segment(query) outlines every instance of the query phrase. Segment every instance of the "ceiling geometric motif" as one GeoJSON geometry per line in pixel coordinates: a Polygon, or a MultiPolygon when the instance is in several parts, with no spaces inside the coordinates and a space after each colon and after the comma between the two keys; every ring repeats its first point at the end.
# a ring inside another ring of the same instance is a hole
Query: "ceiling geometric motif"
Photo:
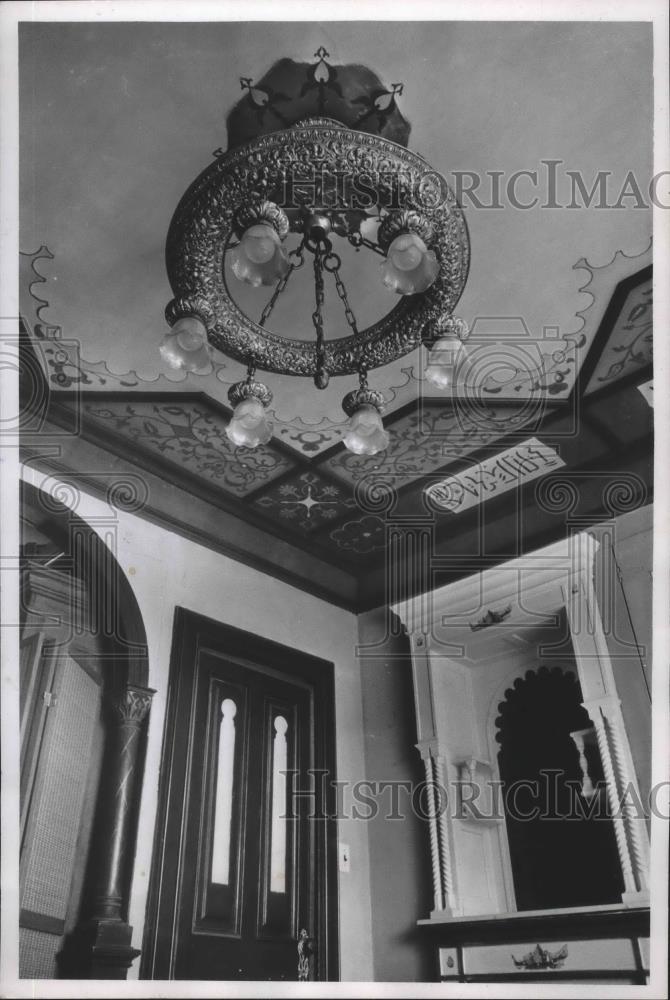
{"type": "Polygon", "coordinates": [[[345,522],[342,526],[331,532],[330,537],[341,550],[361,555],[386,547],[386,522],[378,516],[372,515],[367,515],[361,518],[345,522]]]}
{"type": "Polygon", "coordinates": [[[308,534],[332,521],[341,519],[347,512],[357,509],[352,493],[347,488],[328,481],[314,472],[306,471],[288,481],[283,482],[270,487],[259,497],[253,500],[253,505],[264,514],[284,521],[286,527],[308,534]]]}

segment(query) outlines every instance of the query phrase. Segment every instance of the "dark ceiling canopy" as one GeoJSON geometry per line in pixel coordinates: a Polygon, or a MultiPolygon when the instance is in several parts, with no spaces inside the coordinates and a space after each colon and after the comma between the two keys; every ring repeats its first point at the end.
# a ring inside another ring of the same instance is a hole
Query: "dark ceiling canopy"
{"type": "Polygon", "coordinates": [[[259,136],[286,128],[306,119],[325,115],[350,128],[380,136],[407,147],[411,126],[397,108],[396,98],[402,94],[403,83],[384,84],[374,72],[362,65],[350,64],[334,66],[328,62],[329,54],[322,46],[315,54],[316,63],[297,62],[289,58],[280,59],[256,84],[250,77],[242,77],[240,82],[245,94],[232,109],[227,118],[228,149],[242,145],[259,136]]]}

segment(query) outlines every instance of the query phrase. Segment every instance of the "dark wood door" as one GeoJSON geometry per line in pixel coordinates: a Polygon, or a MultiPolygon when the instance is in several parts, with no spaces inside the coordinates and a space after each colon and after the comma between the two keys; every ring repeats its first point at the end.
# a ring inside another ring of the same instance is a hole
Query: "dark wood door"
{"type": "Polygon", "coordinates": [[[195,980],[294,980],[298,978],[297,940],[303,927],[315,943],[310,962],[310,979],[337,978],[335,900],[336,848],[328,790],[333,761],[332,664],[177,609],[165,736],[159,813],[143,974],[150,977],[195,980]]]}

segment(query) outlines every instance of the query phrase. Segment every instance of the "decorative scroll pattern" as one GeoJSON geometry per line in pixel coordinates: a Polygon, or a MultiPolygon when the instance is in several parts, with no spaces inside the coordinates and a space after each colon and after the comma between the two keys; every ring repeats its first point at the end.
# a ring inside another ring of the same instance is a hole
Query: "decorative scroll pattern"
{"type": "Polygon", "coordinates": [[[409,414],[386,426],[390,440],[389,448],[381,455],[363,456],[342,452],[325,461],[324,467],[353,484],[373,473],[397,477],[400,485],[446,466],[450,461],[465,456],[495,440],[502,435],[521,428],[524,414],[527,421],[532,415],[527,407],[488,407],[466,408],[424,408],[422,412],[409,414]]]}
{"type": "MultiPolygon", "coordinates": [[[[582,349],[586,346],[586,337],[581,333],[562,335],[553,350],[547,353],[538,350],[539,359],[535,365],[527,364],[527,350],[518,351],[521,345],[505,344],[502,352],[504,359],[498,370],[475,382],[477,391],[485,396],[499,395],[508,397],[516,395],[520,397],[557,396],[567,395],[574,385],[576,373],[584,356],[582,349]],[[515,364],[515,347],[521,356],[515,364]]],[[[480,351],[482,360],[488,369],[494,368],[491,357],[491,345],[485,344],[472,352],[472,360],[475,365],[480,351]]]]}
{"type": "Polygon", "coordinates": [[[237,496],[244,496],[263,483],[269,482],[292,467],[291,461],[270,446],[264,446],[254,450],[233,447],[225,435],[226,418],[201,404],[191,403],[172,403],[141,401],[136,404],[115,401],[102,404],[84,403],[84,413],[103,424],[111,424],[116,432],[237,496]]]}
{"type": "Polygon", "coordinates": [[[98,388],[113,385],[125,388],[136,387],[142,382],[134,371],[121,376],[116,375],[109,371],[104,363],[90,364],[80,357],[80,342],[73,339],[64,339],[60,325],[49,323],[42,314],[49,305],[48,300],[41,298],[33,288],[37,285],[46,284],[46,279],[38,271],[36,265],[39,260],[53,260],[55,255],[43,244],[36,252],[19,254],[20,286],[20,310],[23,321],[32,332],[39,343],[48,381],[58,388],[68,389],[75,385],[92,386],[98,388]]]}
{"type": "Polygon", "coordinates": [[[651,363],[653,347],[653,285],[650,279],[629,292],[619,317],[589,382],[587,393],[619,379],[636,370],[642,369],[651,363]]]}

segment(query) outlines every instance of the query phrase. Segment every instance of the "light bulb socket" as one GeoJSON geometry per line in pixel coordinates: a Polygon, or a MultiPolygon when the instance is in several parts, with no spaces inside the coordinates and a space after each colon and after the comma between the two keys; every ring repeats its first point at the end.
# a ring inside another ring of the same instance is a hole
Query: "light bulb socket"
{"type": "Polygon", "coordinates": [[[439,340],[448,338],[458,339],[461,343],[465,342],[469,335],[469,327],[466,321],[462,318],[451,315],[440,319],[433,325],[425,327],[422,332],[422,344],[430,351],[439,340]]]}
{"type": "Polygon", "coordinates": [[[254,398],[260,401],[264,407],[268,407],[271,403],[273,398],[273,392],[263,383],[249,378],[233,384],[228,391],[228,400],[234,409],[241,402],[250,398],[254,398]]]}
{"type": "Polygon", "coordinates": [[[237,237],[241,240],[246,230],[255,225],[265,223],[274,229],[281,240],[285,239],[289,231],[289,221],[285,212],[274,202],[267,200],[262,200],[242,205],[236,212],[234,222],[234,230],[237,237]]]}
{"type": "Polygon", "coordinates": [[[348,393],[342,400],[342,409],[349,418],[363,405],[368,405],[373,406],[381,415],[384,405],[384,397],[382,393],[368,388],[359,388],[348,393]]]}
{"type": "Polygon", "coordinates": [[[190,298],[181,297],[172,299],[165,308],[165,319],[171,327],[180,319],[192,317],[199,319],[208,331],[215,324],[214,315],[212,309],[206,300],[198,296],[194,296],[190,298]]]}
{"type": "Polygon", "coordinates": [[[434,231],[431,223],[425,216],[414,210],[402,210],[388,213],[381,222],[377,235],[377,243],[386,254],[394,239],[405,233],[413,233],[418,236],[428,245],[432,239],[434,231]]]}

